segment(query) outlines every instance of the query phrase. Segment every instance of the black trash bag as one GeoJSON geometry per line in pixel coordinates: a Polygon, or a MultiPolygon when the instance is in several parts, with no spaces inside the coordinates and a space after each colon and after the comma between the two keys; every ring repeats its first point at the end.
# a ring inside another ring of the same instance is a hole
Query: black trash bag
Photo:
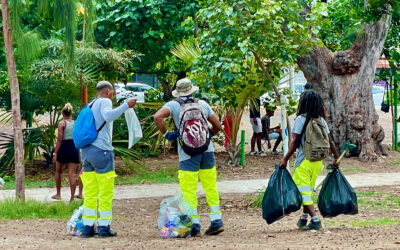
{"type": "Polygon", "coordinates": [[[302,204],[302,197],[291,176],[286,169],[279,169],[279,165],[276,165],[276,169],[270,178],[269,182],[262,201],[262,206],[263,218],[270,224],[282,218],[287,215],[300,209],[302,204]]]}
{"type": "Polygon", "coordinates": [[[318,207],[322,216],[325,217],[334,217],[340,214],[357,214],[358,212],[357,196],[353,189],[344,176],[338,168],[338,167],[332,165],[333,170],[329,173],[324,180],[318,199],[318,207]]]}

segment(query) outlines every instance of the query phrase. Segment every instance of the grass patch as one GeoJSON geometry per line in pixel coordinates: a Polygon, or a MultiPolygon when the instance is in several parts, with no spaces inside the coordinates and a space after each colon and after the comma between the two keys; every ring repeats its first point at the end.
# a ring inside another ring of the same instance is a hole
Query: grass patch
{"type": "MultiPolygon", "coordinates": [[[[46,181],[32,180],[25,178],[25,188],[30,188],[49,187],[54,187],[55,185],[55,183],[54,178],[46,181]]],[[[6,181],[4,186],[3,189],[15,189],[15,180],[13,179],[11,179],[6,181]]],[[[63,185],[67,185],[67,183],[63,183],[63,185]]]]}
{"type": "Polygon", "coordinates": [[[377,226],[397,225],[400,225],[400,220],[398,219],[383,217],[384,218],[380,218],[377,220],[363,220],[343,221],[325,221],[324,224],[330,226],[347,226],[358,227],[377,226]]]}
{"type": "Polygon", "coordinates": [[[341,168],[341,171],[344,173],[353,173],[368,172],[368,170],[364,168],[360,167],[355,167],[353,168],[341,168]]]}
{"type": "Polygon", "coordinates": [[[356,192],[356,193],[358,197],[362,197],[366,196],[368,197],[375,196],[375,191],[360,191],[356,192]]]}
{"type": "Polygon", "coordinates": [[[178,172],[176,166],[164,166],[159,169],[151,169],[147,166],[139,166],[135,165],[130,167],[134,174],[126,176],[120,176],[116,178],[115,183],[118,185],[136,184],[149,183],[173,183],[178,181],[178,172]]]}
{"type": "Polygon", "coordinates": [[[369,209],[378,210],[382,210],[399,209],[400,207],[400,197],[395,195],[391,192],[386,192],[364,191],[360,191],[358,192],[357,193],[359,206],[369,209]]]}
{"type": "Polygon", "coordinates": [[[262,207],[262,201],[264,196],[265,190],[259,190],[257,194],[254,196],[249,196],[248,199],[246,199],[248,203],[251,207],[255,207],[260,208],[262,207]]]}
{"type": "Polygon", "coordinates": [[[399,158],[395,160],[390,162],[386,162],[385,165],[388,166],[392,166],[399,165],[400,163],[400,158],[399,158]]]}
{"type": "Polygon", "coordinates": [[[18,219],[39,219],[43,218],[50,219],[63,219],[61,220],[69,219],[73,213],[74,209],[77,209],[81,204],[82,206],[83,201],[75,201],[69,204],[65,204],[64,202],[40,202],[33,200],[29,200],[25,202],[19,200],[11,199],[6,199],[0,202],[0,221],[4,221],[18,219]]]}

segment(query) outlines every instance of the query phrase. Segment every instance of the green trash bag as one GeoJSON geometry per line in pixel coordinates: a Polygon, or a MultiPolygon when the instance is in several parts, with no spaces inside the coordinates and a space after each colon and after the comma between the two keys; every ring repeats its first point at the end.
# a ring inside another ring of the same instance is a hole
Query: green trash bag
{"type": "Polygon", "coordinates": [[[324,180],[321,190],[318,197],[318,207],[322,216],[325,217],[334,217],[340,214],[357,214],[358,212],[357,196],[353,189],[339,169],[338,167],[332,165],[333,170],[329,173],[324,180]]]}
{"type": "Polygon", "coordinates": [[[302,204],[302,198],[301,194],[295,184],[289,172],[285,169],[279,169],[279,165],[275,165],[275,171],[270,178],[269,182],[262,201],[262,207],[263,217],[269,225],[270,224],[282,218],[287,215],[300,209],[302,204]]]}

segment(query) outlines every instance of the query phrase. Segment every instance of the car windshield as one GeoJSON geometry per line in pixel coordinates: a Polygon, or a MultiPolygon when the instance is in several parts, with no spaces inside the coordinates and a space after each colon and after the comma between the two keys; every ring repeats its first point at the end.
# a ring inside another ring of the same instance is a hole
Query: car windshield
{"type": "Polygon", "coordinates": [[[137,92],[144,92],[149,90],[150,89],[152,88],[150,86],[142,85],[132,85],[130,86],[126,86],[126,89],[130,91],[137,92]]]}

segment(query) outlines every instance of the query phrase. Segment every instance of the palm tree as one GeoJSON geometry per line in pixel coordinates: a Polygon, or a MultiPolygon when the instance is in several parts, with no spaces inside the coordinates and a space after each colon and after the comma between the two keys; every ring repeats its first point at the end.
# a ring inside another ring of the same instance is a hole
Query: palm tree
{"type": "Polygon", "coordinates": [[[10,22],[10,17],[8,5],[8,0],[1,0],[2,18],[4,37],[4,42],[6,51],[6,55],[8,70],[10,87],[12,102],[13,125],[14,135],[14,147],[15,161],[16,183],[16,196],[22,200],[25,200],[24,180],[25,176],[25,169],[23,163],[24,152],[23,151],[23,137],[22,133],[20,108],[19,89],[15,60],[13,51],[12,40],[12,32],[10,22]]]}
{"type": "MultiPolygon", "coordinates": [[[[23,149],[23,138],[21,120],[19,86],[16,67],[16,63],[13,48],[13,41],[18,50],[18,64],[21,68],[22,75],[25,77],[25,73],[30,71],[30,66],[39,56],[43,47],[39,35],[32,31],[24,32],[20,22],[19,7],[23,4],[21,0],[16,0],[10,1],[11,12],[9,7],[8,0],[1,0],[1,4],[5,47],[12,103],[12,109],[14,136],[16,189],[16,196],[22,200],[25,200],[24,180],[25,176],[25,171],[23,163],[24,154],[23,149]]],[[[36,0],[40,15],[44,17],[51,17],[54,21],[55,29],[64,29],[64,40],[65,48],[64,52],[69,60],[71,67],[74,58],[76,37],[76,20],[77,4],[80,2],[87,11],[85,14],[85,25],[86,41],[93,42],[93,14],[95,11],[94,4],[95,0],[36,0]]]]}

